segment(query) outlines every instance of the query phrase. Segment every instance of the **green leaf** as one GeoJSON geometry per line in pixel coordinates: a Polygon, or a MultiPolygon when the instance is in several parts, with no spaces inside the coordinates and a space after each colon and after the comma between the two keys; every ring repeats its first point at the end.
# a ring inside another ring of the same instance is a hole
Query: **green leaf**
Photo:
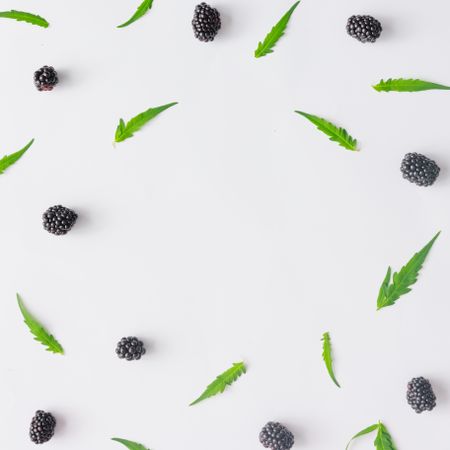
{"type": "Polygon", "coordinates": [[[150,450],[138,443],[124,439],[118,438],[112,438],[112,440],[118,442],[122,444],[130,450],[150,450]]]}
{"type": "Polygon", "coordinates": [[[144,0],[139,6],[136,11],[130,19],[124,23],[116,27],[118,28],[122,28],[128,26],[142,17],[151,9],[153,2],[153,0],[144,0]]]}
{"type": "Polygon", "coordinates": [[[34,141],[34,139],[32,139],[25,147],[18,151],[10,155],[6,155],[1,158],[0,161],[0,174],[3,174],[5,170],[19,160],[28,149],[30,148],[34,141]]]}
{"type": "Polygon", "coordinates": [[[35,337],[34,339],[39,342],[46,347],[46,350],[58,354],[64,354],[64,350],[57,340],[50,334],[46,330],[28,311],[25,307],[21,298],[19,294],[17,294],[17,299],[19,307],[24,319],[25,324],[27,325],[30,331],[35,337]]]}
{"type": "Polygon", "coordinates": [[[115,135],[115,142],[121,142],[130,137],[144,125],[162,112],[171,107],[177,104],[177,102],[173,102],[165,105],[149,109],[139,114],[130,120],[125,124],[124,120],[120,118],[119,124],[117,127],[115,135]]]}
{"type": "Polygon", "coordinates": [[[208,398],[224,392],[225,389],[239,378],[241,375],[246,373],[246,368],[244,362],[240,362],[238,363],[233,363],[232,367],[221,374],[210,384],[209,384],[204,392],[195,400],[188,406],[194,405],[208,398]]]}
{"type": "Polygon", "coordinates": [[[377,305],[384,301],[382,300],[388,295],[388,291],[391,278],[391,273],[392,271],[390,266],[389,266],[384,280],[383,281],[381,286],[380,287],[379,294],[377,300],[377,305]]]}
{"type": "Polygon", "coordinates": [[[0,18],[14,19],[18,21],[23,21],[35,25],[46,28],[50,25],[43,17],[26,12],[12,10],[8,11],[0,12],[0,18]]]}
{"type": "Polygon", "coordinates": [[[403,79],[388,79],[387,81],[382,80],[377,84],[372,87],[379,92],[383,91],[386,92],[394,91],[399,92],[414,92],[430,90],[450,90],[450,87],[448,86],[416,79],[403,79]]]}
{"type": "Polygon", "coordinates": [[[349,150],[356,151],[357,149],[357,140],[350,136],[346,130],[338,127],[322,118],[300,111],[294,111],[303,116],[315,125],[316,125],[318,129],[330,137],[330,140],[336,142],[343,147],[349,150]]]}
{"type": "Polygon", "coordinates": [[[377,435],[375,440],[374,443],[376,450],[397,450],[395,445],[394,444],[391,436],[384,425],[380,422],[379,421],[377,435]]]}
{"type": "Polygon", "coordinates": [[[330,335],[327,331],[326,333],[324,333],[322,338],[323,344],[323,352],[322,354],[328,373],[332,380],[336,385],[336,386],[340,388],[340,385],[336,379],[333,370],[332,351],[330,335]]]}
{"type": "Polygon", "coordinates": [[[254,56],[257,58],[261,57],[273,52],[273,48],[281,37],[283,36],[291,16],[298,5],[301,1],[297,1],[285,14],[266,36],[263,42],[259,42],[257,48],[254,53],[254,56]]]}
{"type": "Polygon", "coordinates": [[[390,266],[380,288],[377,300],[377,309],[379,310],[385,307],[394,305],[397,300],[403,295],[408,294],[411,290],[411,286],[417,282],[418,276],[425,260],[440,232],[438,232],[429,243],[411,258],[406,265],[402,267],[398,273],[394,273],[391,282],[391,269],[390,266]]]}
{"type": "Polygon", "coordinates": [[[374,424],[364,429],[358,433],[353,436],[348,443],[346,447],[346,450],[348,450],[348,449],[350,445],[353,441],[354,440],[364,435],[366,435],[378,429],[379,428],[379,424],[374,424]]]}

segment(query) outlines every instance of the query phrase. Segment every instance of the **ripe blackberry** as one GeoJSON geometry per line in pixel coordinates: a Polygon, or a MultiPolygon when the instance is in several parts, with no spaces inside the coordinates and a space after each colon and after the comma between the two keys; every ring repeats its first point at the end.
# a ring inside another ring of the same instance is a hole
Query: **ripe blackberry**
{"type": "Polygon", "coordinates": [[[30,427],[29,435],[32,441],[36,444],[41,444],[46,442],[50,440],[54,434],[55,427],[56,425],[56,421],[53,415],[42,410],[38,410],[35,415],[32,419],[30,427]]]}
{"type": "Polygon", "coordinates": [[[196,6],[192,23],[193,30],[196,38],[204,42],[213,41],[221,27],[220,13],[214,8],[203,2],[196,6]]]}
{"type": "Polygon", "coordinates": [[[120,359],[125,359],[129,361],[134,360],[139,360],[143,354],[144,355],[146,351],[143,345],[143,342],[139,340],[135,337],[123,337],[117,345],[116,349],[116,353],[120,359]]]}
{"type": "Polygon", "coordinates": [[[65,235],[72,228],[76,221],[78,217],[76,213],[70,209],[62,206],[58,205],[49,208],[45,211],[42,217],[43,219],[43,225],[44,229],[53,234],[58,235],[65,235]]]}
{"type": "Polygon", "coordinates": [[[53,67],[49,66],[44,66],[38,70],[34,74],[34,81],[36,88],[40,91],[51,91],[58,82],[58,78],[57,73],[53,67]]]}
{"type": "Polygon", "coordinates": [[[405,179],[420,186],[431,186],[436,180],[439,174],[440,169],[434,161],[421,154],[415,153],[407,153],[403,159],[401,165],[401,171],[405,179]]]}
{"type": "Polygon", "coordinates": [[[269,448],[273,450],[289,450],[294,444],[294,437],[292,433],[284,426],[277,422],[268,422],[263,428],[260,433],[259,438],[260,442],[265,448],[269,448]]]}
{"type": "Polygon", "coordinates": [[[422,377],[417,377],[419,378],[414,378],[408,383],[407,388],[407,400],[409,405],[419,414],[425,411],[429,411],[433,410],[436,405],[436,397],[434,393],[430,381],[422,377]]]}
{"type": "Polygon", "coordinates": [[[364,43],[369,42],[374,43],[380,36],[382,31],[382,27],[379,21],[371,16],[367,15],[352,15],[348,20],[346,28],[349,35],[353,37],[359,41],[364,43]]]}

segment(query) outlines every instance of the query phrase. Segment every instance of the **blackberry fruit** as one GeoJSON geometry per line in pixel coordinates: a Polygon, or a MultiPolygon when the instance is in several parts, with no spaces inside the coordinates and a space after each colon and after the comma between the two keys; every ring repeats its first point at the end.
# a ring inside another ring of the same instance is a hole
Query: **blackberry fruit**
{"type": "Polygon", "coordinates": [[[34,81],[36,88],[40,91],[51,91],[58,82],[58,78],[57,73],[53,67],[49,66],[44,66],[38,70],[34,74],[34,81]]]}
{"type": "Polygon", "coordinates": [[[196,6],[192,23],[193,30],[196,38],[204,42],[213,41],[221,27],[221,23],[220,14],[216,9],[203,2],[196,6]]]}
{"type": "Polygon", "coordinates": [[[407,153],[403,159],[401,165],[401,171],[405,179],[419,186],[431,186],[436,180],[439,174],[440,169],[436,163],[432,160],[423,155],[416,153],[407,153]]]}
{"type": "Polygon", "coordinates": [[[32,441],[36,444],[40,444],[44,443],[48,441],[53,437],[56,424],[56,420],[52,414],[41,410],[38,410],[35,415],[32,419],[30,427],[29,435],[32,441]]]}
{"type": "Polygon", "coordinates": [[[260,433],[259,438],[260,442],[265,448],[269,448],[273,450],[289,450],[294,444],[294,436],[286,427],[281,424],[277,422],[268,422],[263,428],[260,433]]]}
{"type": "Polygon", "coordinates": [[[143,345],[143,342],[135,337],[123,337],[118,343],[116,349],[116,353],[120,359],[125,359],[129,361],[134,360],[139,360],[143,354],[144,355],[146,351],[143,345]]]}
{"type": "Polygon", "coordinates": [[[45,211],[42,217],[43,219],[43,225],[44,229],[53,234],[58,235],[65,235],[72,228],[76,221],[78,217],[76,213],[70,209],[62,206],[58,205],[49,208],[45,211]]]}
{"type": "Polygon", "coordinates": [[[407,388],[407,400],[409,405],[419,414],[425,411],[429,411],[433,410],[436,405],[436,397],[434,393],[430,381],[422,377],[417,377],[419,378],[414,378],[408,383],[407,388]]]}
{"type": "Polygon", "coordinates": [[[382,31],[382,27],[379,21],[371,16],[367,15],[352,15],[348,20],[346,28],[349,35],[353,37],[359,41],[364,43],[369,42],[374,43],[380,36],[382,31]]]}

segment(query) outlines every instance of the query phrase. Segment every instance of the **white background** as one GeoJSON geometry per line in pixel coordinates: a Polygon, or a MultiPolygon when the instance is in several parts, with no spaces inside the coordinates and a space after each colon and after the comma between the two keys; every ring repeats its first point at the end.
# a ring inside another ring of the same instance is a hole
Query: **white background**
{"type": "MultiPolygon", "coordinates": [[[[448,5],[447,1],[373,0],[302,0],[274,53],[257,61],[252,54],[258,43],[293,2],[268,0],[218,0],[213,4],[222,13],[223,27],[213,44],[195,41],[190,25],[195,1],[156,0],[147,16],[124,30],[114,28],[132,15],[138,1],[1,1],[1,10],[18,9],[41,14],[52,24],[47,30],[1,18],[0,43],[2,54],[0,118],[0,156],[19,149],[34,136],[36,143],[19,162],[1,177],[0,339],[2,346],[0,381],[0,448],[11,450],[35,449],[28,437],[28,426],[36,408],[53,412],[58,422],[56,435],[44,448],[71,450],[120,448],[109,438],[116,436],[137,441],[154,450],[259,450],[258,433],[267,420],[280,420],[296,434],[296,448],[314,450],[342,449],[353,434],[380,419],[385,422],[400,450],[447,450],[450,413],[449,304],[448,281],[450,225],[449,202],[450,93],[440,91],[411,94],[377,93],[370,87],[384,77],[413,77],[450,84],[448,5]],[[441,233],[412,292],[390,308],[376,313],[376,295],[388,265],[398,269],[440,229],[441,233]],[[438,161],[442,170],[437,184],[422,189],[403,180],[398,169],[404,153],[418,151],[438,161]],[[48,354],[29,334],[16,306],[15,293],[20,292],[27,306],[64,345],[66,356],[48,354]],[[360,153],[348,152],[330,141],[303,118],[293,113],[296,108],[319,115],[343,126],[360,141],[360,153]],[[439,406],[431,413],[416,415],[405,402],[406,381],[420,374],[432,380],[439,406]],[[223,394],[191,408],[187,406],[215,376],[240,359],[247,361],[248,373],[223,394]],[[127,142],[111,146],[119,117],[127,120],[148,107],[179,101],[127,142]],[[374,15],[383,23],[383,37],[374,45],[363,45],[345,34],[346,18],[357,13],[374,15]],[[41,213],[56,203],[78,211],[80,219],[69,235],[57,238],[42,230],[41,213]],[[137,335],[148,345],[148,354],[139,362],[127,363],[114,356],[116,341],[126,335],[137,335]],[[33,71],[46,64],[55,66],[62,81],[52,93],[39,93],[32,83],[33,71]],[[328,377],[321,356],[321,334],[331,332],[339,391],[328,377]]],[[[373,449],[372,436],[353,444],[355,449],[373,449]]]]}

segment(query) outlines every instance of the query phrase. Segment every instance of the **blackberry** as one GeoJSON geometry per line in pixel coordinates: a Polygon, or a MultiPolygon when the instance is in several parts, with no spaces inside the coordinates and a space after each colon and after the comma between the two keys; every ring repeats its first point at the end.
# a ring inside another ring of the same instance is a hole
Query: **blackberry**
{"type": "Polygon", "coordinates": [[[196,38],[204,42],[213,41],[221,27],[221,23],[220,14],[216,9],[203,2],[196,6],[192,23],[193,30],[196,38]]]}
{"type": "Polygon", "coordinates": [[[116,353],[120,359],[125,359],[129,361],[134,360],[139,360],[143,354],[144,355],[146,351],[143,345],[143,342],[139,340],[135,337],[123,337],[117,345],[116,349],[116,353]]]}
{"type": "Polygon", "coordinates": [[[52,414],[41,410],[37,410],[35,415],[32,419],[30,427],[29,435],[32,441],[36,444],[40,444],[44,443],[48,441],[53,437],[56,424],[56,420],[52,414]]]}
{"type": "Polygon", "coordinates": [[[42,217],[43,219],[43,225],[44,229],[53,234],[58,235],[65,235],[72,228],[76,221],[78,217],[76,213],[70,209],[62,206],[58,205],[49,208],[45,211],[42,217]]]}
{"type": "Polygon", "coordinates": [[[371,16],[367,15],[352,15],[348,20],[346,28],[349,35],[353,37],[359,41],[364,43],[369,42],[374,43],[380,36],[382,31],[382,27],[379,21],[371,16]]]}
{"type": "Polygon", "coordinates": [[[440,169],[436,163],[432,160],[423,155],[416,153],[407,153],[403,159],[401,165],[401,171],[405,179],[419,186],[431,186],[436,180],[439,174],[440,169]]]}
{"type": "Polygon", "coordinates": [[[36,88],[40,91],[51,91],[58,82],[58,78],[57,73],[53,67],[49,66],[44,66],[38,70],[34,74],[34,81],[36,88]]]}
{"type": "Polygon", "coordinates": [[[294,437],[292,433],[284,426],[277,422],[268,422],[263,428],[260,433],[259,438],[260,442],[265,448],[269,448],[273,450],[289,450],[294,444],[294,437]]]}
{"type": "Polygon", "coordinates": [[[429,411],[433,410],[436,405],[436,397],[434,393],[430,381],[422,377],[417,377],[419,378],[414,378],[408,383],[407,388],[407,400],[409,405],[419,414],[425,411],[429,411]]]}

